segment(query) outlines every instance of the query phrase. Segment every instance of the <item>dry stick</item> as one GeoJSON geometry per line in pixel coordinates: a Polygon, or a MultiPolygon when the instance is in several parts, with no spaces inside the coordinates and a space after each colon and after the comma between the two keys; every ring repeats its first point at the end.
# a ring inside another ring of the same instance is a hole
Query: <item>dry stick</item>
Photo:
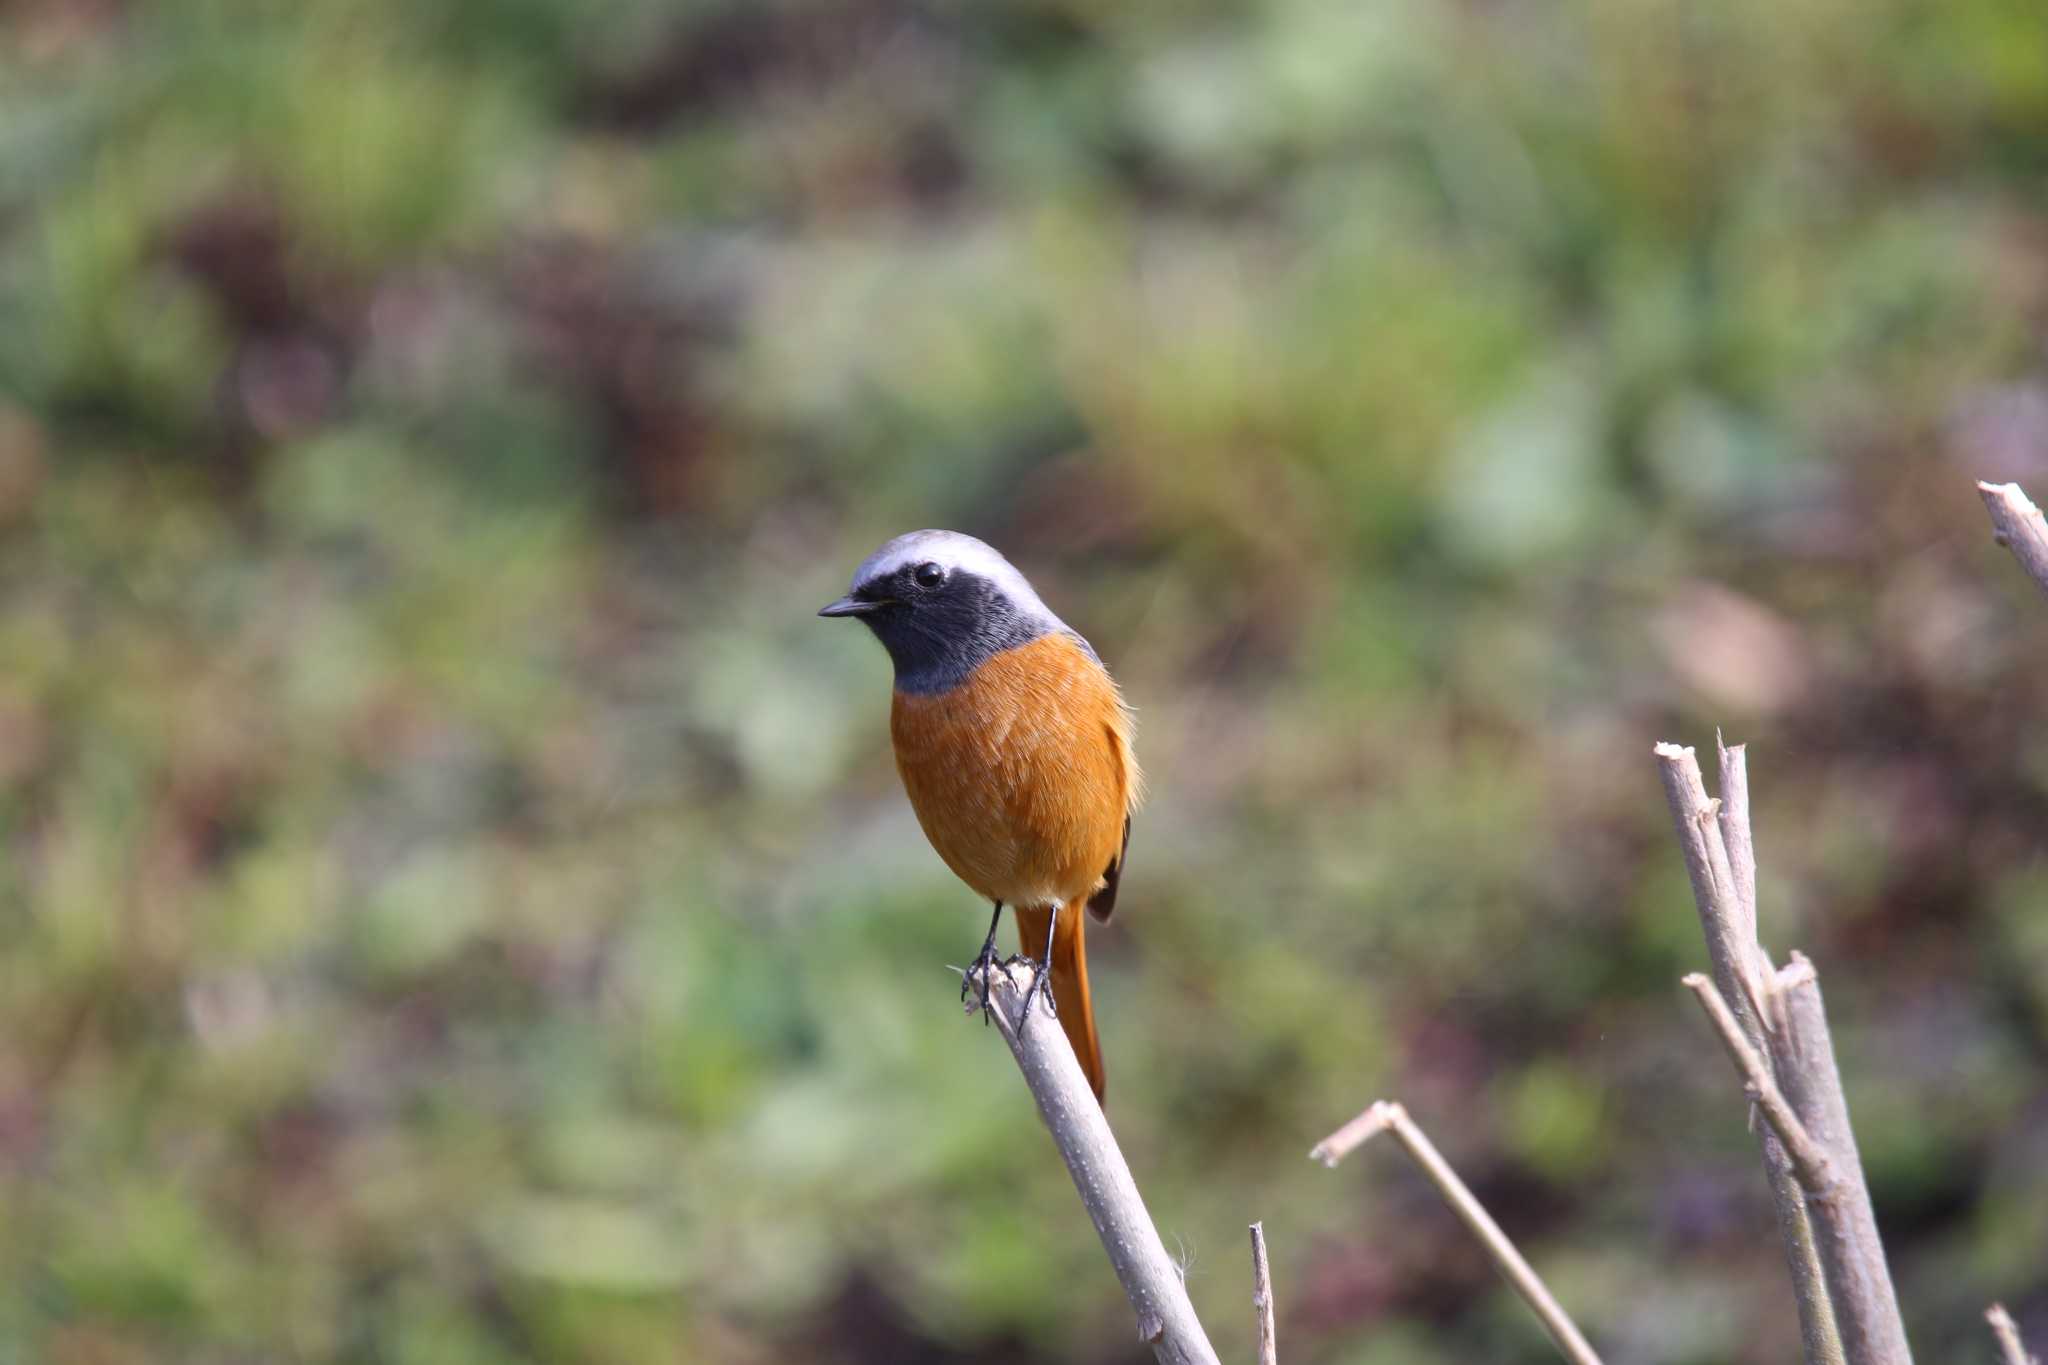
{"type": "MultiPolygon", "coordinates": [[[[1758,1005],[1763,990],[1756,973],[1763,956],[1756,942],[1755,864],[1747,817],[1748,795],[1745,754],[1742,746],[1721,749],[1722,803],[1710,801],[1692,748],[1665,743],[1654,748],[1675,827],[1688,870],[1715,980],[1724,998],[1733,1002],[1743,1038],[1753,1049],[1763,1047],[1764,1029],[1758,1005]],[[1741,835],[1728,841],[1724,831],[1739,825],[1741,835]]],[[[1767,1125],[1756,1131],[1794,1293],[1807,1365],[1844,1365],[1844,1355],[1804,1197],[1782,1144],[1767,1125]]]]}
{"type": "Polygon", "coordinates": [[[2028,1353],[2016,1323],[2002,1303],[1994,1303],[1986,1310],[1985,1317],[1999,1344],[2003,1365],[2039,1365],[2039,1361],[2028,1353]]]}
{"type": "MultiPolygon", "coordinates": [[[[2009,548],[2035,582],[2048,591],[2048,520],[2016,483],[1995,484],[1981,481],[1976,485],[1992,519],[1996,542],[2009,548]]],[[[1985,1316],[1999,1342],[2005,1365],[2040,1365],[2026,1350],[2013,1319],[2001,1304],[1992,1304],[1985,1316]]]]}
{"type": "Polygon", "coordinates": [[[1717,811],[1717,821],[1733,878],[1736,908],[1741,918],[1735,927],[1737,935],[1752,948],[1751,958],[1760,957],[1756,892],[1756,862],[1749,818],[1749,804],[1745,745],[1724,746],[1717,730],[1720,802],[1717,811]]]}
{"type": "Polygon", "coordinates": [[[1278,1365],[1274,1309],[1269,1266],[1262,1223],[1255,1222],[1249,1225],[1254,1280],[1253,1299],[1256,1319],[1258,1343],[1257,1365],[1278,1365]]]}
{"type": "Polygon", "coordinates": [[[1846,1355],[1851,1361],[1909,1365],[1910,1352],[1861,1164],[1833,1051],[1818,980],[1811,963],[1795,951],[1789,965],[1775,975],[1769,998],[1778,1023],[1769,1040],[1775,1074],[1803,1127],[1830,1158],[1837,1179],[1831,1191],[1808,1187],[1809,1206],[1846,1355]]]}
{"type": "Polygon", "coordinates": [[[1152,1347],[1161,1365],[1220,1365],[1195,1314],[1180,1273],[1166,1251],[1110,1129],[1061,1027],[1036,1003],[1031,1026],[1019,1031],[1022,998],[1035,973],[1028,961],[1018,960],[1009,968],[980,969],[968,975],[968,984],[977,993],[987,984],[992,1015],[1015,1058],[1137,1316],[1139,1338],[1152,1347]]]}
{"type": "Polygon", "coordinates": [[[1353,1150],[1381,1132],[1392,1131],[1454,1211],[1480,1241],[1514,1289],[1526,1300],[1565,1356],[1576,1365],[1600,1365],[1600,1358],[1521,1254],[1399,1103],[1380,1099],[1311,1150],[1310,1156],[1333,1168],[1353,1150]]]}
{"type": "MultiPolygon", "coordinates": [[[[1778,1139],[1767,1126],[1757,1131],[1794,1291],[1806,1356],[1810,1365],[1843,1360],[1843,1350],[1805,1200],[1778,1139]]],[[[1763,1007],[1764,982],[1775,974],[1768,955],[1759,941],[1755,849],[1749,813],[1749,791],[1745,745],[1727,746],[1716,732],[1720,795],[1715,815],[1732,874],[1739,920],[1732,930],[1739,949],[1746,947],[1749,967],[1742,980],[1746,996],[1759,1012],[1766,1033],[1772,1023],[1769,1011],[1763,1007]]]]}
{"type": "Polygon", "coordinates": [[[1761,984],[1755,977],[1755,921],[1752,913],[1746,913],[1720,823],[1724,805],[1709,798],[1693,748],[1660,742],[1654,750],[1699,911],[1714,978],[1737,1012],[1745,1033],[1754,1042],[1761,1040],[1761,984]]]}
{"type": "MultiPolygon", "coordinates": [[[[1698,997],[1744,1081],[1745,1092],[1783,1144],[1807,1198],[1807,1209],[1847,1359],[1857,1365],[1910,1365],[1911,1360],[1858,1164],[1832,1144],[1838,1130],[1809,1123],[1827,1106],[1818,1102],[1811,1113],[1801,1109],[1781,1090],[1762,1054],[1749,1044],[1727,1002],[1704,975],[1694,972],[1682,980],[1698,997]]],[[[1817,1038],[1811,1031],[1821,1006],[1811,967],[1802,958],[1779,975],[1788,1006],[1781,1024],[1786,1033],[1799,1035],[1799,1042],[1785,1054],[1805,1069],[1813,1067],[1812,1048],[1827,1046],[1824,1017],[1817,1038]],[[1796,997],[1810,994],[1810,1004],[1796,997]]],[[[1802,1075],[1800,1089],[1817,1092],[1825,1086],[1802,1075]]],[[[1846,1108],[1839,1117],[1846,1132],[1846,1108]]]]}
{"type": "Polygon", "coordinates": [[[1827,1151],[1808,1133],[1786,1096],[1781,1092],[1762,1055],[1750,1044],[1725,997],[1703,973],[1690,973],[1681,982],[1694,992],[1744,1081],[1745,1093],[1783,1143],[1800,1183],[1810,1192],[1831,1190],[1841,1179],[1827,1151]]]}
{"type": "Polygon", "coordinates": [[[2048,590],[2048,521],[2016,483],[1994,484],[1980,481],[1977,486],[1990,514],[1997,542],[2009,548],[2025,569],[2044,590],[2048,590]]]}

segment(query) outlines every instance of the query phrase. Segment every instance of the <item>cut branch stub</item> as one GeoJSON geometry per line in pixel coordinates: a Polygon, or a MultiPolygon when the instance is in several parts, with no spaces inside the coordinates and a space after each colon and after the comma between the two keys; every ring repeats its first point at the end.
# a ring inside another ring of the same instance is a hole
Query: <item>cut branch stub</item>
{"type": "MultiPolygon", "coordinates": [[[[1721,744],[1716,736],[1724,800],[1710,800],[1692,748],[1663,742],[1654,749],[1675,829],[1686,863],[1715,984],[1749,1048],[1760,1052],[1765,1044],[1767,1010],[1764,1004],[1768,960],[1757,941],[1756,866],[1750,822],[1745,748],[1721,744]]],[[[1769,1123],[1754,1125],[1794,1292],[1807,1365],[1845,1365],[1805,1196],[1784,1146],[1769,1123]]]]}
{"type": "Polygon", "coordinates": [[[2016,483],[1997,484],[1979,481],[1977,487],[1992,520],[1996,540],[2009,549],[2036,583],[2048,592],[2048,523],[2041,512],[2016,483]]]}

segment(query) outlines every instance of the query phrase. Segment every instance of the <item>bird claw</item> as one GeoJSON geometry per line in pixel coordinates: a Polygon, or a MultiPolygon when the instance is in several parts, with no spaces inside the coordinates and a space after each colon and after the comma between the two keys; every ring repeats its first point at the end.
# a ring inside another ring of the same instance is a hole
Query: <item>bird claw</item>
{"type": "Polygon", "coordinates": [[[1044,988],[1049,980],[1056,930],[1061,907],[1055,903],[1048,918],[1043,957],[1031,962],[1035,972],[1032,982],[1025,994],[1018,1024],[1018,1036],[1022,1037],[1028,1025],[1035,999],[1043,993],[1048,1015],[1057,1018],[1058,1011],[1054,995],[1044,988]]]}
{"type": "Polygon", "coordinates": [[[1053,993],[1043,989],[1050,975],[1050,961],[1053,939],[1049,928],[1045,956],[1042,960],[1018,955],[1002,958],[997,957],[996,936],[1002,905],[997,901],[987,936],[978,955],[963,974],[960,999],[965,1004],[978,985],[978,998],[975,1003],[987,1025],[990,1015],[990,975],[1000,969],[1014,992],[1017,986],[1014,970],[1019,963],[1029,964],[1034,970],[1033,980],[1025,991],[1018,1024],[1020,1038],[1028,1025],[1033,1006],[1042,993],[1047,1014],[1057,1019],[1058,1012],[1053,993]]]}
{"type": "Polygon", "coordinates": [[[1018,1029],[1020,1037],[1028,1025],[1035,999],[1042,995],[1048,1017],[1058,1018],[1058,1008],[1053,994],[1044,988],[1050,977],[1050,960],[1042,962],[1024,957],[1014,957],[1003,965],[1007,976],[1010,967],[1020,961],[1028,963],[1034,970],[1034,976],[1025,993],[1020,1012],[1018,1029]]]}
{"type": "Polygon", "coordinates": [[[1010,973],[1010,963],[998,958],[992,937],[983,947],[980,953],[964,974],[961,989],[961,999],[964,1005],[978,985],[978,997],[975,1007],[981,1011],[986,1026],[989,1016],[990,990],[990,973],[1001,969],[1007,977],[1010,973]]]}
{"type": "Polygon", "coordinates": [[[989,1021],[990,986],[988,976],[993,967],[1002,966],[1008,976],[1008,964],[999,962],[996,953],[996,935],[1003,906],[998,900],[995,904],[988,931],[979,954],[963,976],[960,999],[963,1003],[967,1002],[973,983],[979,980],[979,997],[977,1003],[986,1027],[989,1021]]]}

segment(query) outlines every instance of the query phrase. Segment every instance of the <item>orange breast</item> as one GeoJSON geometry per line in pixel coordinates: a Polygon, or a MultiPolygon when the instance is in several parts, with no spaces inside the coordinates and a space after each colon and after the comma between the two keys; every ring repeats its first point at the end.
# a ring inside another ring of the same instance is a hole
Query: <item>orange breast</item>
{"type": "Polygon", "coordinates": [[[981,895],[1014,905],[1081,901],[1101,883],[1103,872],[1119,854],[1125,817],[1135,798],[1138,772],[1130,754],[1130,718],[1107,671],[1070,636],[1056,633],[992,656],[955,688],[933,696],[896,693],[892,710],[892,733],[898,766],[915,812],[930,842],[952,871],[981,895]]]}

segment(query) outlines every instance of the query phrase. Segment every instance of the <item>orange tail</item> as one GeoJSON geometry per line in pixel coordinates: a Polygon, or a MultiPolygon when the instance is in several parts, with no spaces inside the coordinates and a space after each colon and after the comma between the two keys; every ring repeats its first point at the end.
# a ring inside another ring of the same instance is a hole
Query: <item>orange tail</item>
{"type": "MultiPolygon", "coordinates": [[[[1085,957],[1084,919],[1079,901],[1062,907],[1053,936],[1050,985],[1060,1021],[1099,1102],[1105,1092],[1105,1073],[1093,1015],[1085,957]]],[[[1024,953],[1034,957],[1044,951],[1051,907],[1019,907],[1014,911],[1024,953]]]]}

